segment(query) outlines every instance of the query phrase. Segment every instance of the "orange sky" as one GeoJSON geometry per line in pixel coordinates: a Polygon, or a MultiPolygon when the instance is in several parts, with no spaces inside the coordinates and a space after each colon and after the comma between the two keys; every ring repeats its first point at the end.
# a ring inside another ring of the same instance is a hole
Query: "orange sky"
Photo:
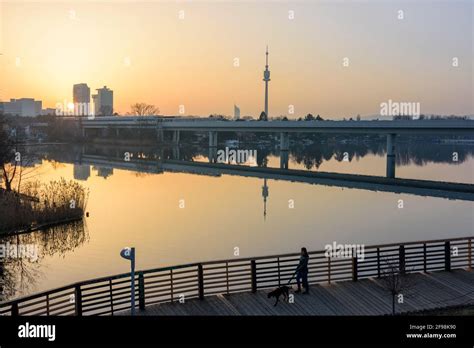
{"type": "Polygon", "coordinates": [[[255,2],[221,3],[202,1],[196,3],[107,1],[103,2],[19,2],[7,1],[1,3],[1,99],[32,97],[43,101],[43,107],[54,107],[56,103],[72,99],[72,84],[86,82],[92,90],[106,85],[114,91],[115,111],[126,113],[133,102],[146,102],[159,106],[163,114],[178,114],[179,106],[184,104],[185,114],[206,115],[217,113],[232,115],[234,103],[240,106],[242,115],[258,115],[263,109],[263,78],[265,44],[270,45],[270,116],[286,115],[296,117],[310,113],[331,117],[378,114],[381,103],[390,99],[397,101],[421,102],[421,113],[456,114],[473,114],[472,6],[467,0],[451,5],[441,2],[420,4],[404,3],[405,19],[397,19],[398,5],[394,2],[341,3],[317,2],[255,2]],[[459,57],[460,67],[452,68],[452,57],[459,57]],[[342,67],[344,56],[349,58],[350,67],[342,67]],[[294,104],[295,114],[289,114],[289,106],[294,104]],[[289,19],[289,11],[294,11],[294,19],[289,19]],[[237,57],[240,66],[233,66],[237,57]]]}

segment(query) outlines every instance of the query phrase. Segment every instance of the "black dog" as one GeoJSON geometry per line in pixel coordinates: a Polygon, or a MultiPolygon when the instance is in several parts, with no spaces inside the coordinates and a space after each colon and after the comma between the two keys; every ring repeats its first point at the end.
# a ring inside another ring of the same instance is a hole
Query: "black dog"
{"type": "Polygon", "coordinates": [[[275,297],[276,299],[276,301],[274,305],[275,306],[278,304],[280,296],[284,295],[283,296],[283,300],[288,300],[290,287],[286,286],[282,286],[270,292],[267,296],[268,298],[275,297]]]}

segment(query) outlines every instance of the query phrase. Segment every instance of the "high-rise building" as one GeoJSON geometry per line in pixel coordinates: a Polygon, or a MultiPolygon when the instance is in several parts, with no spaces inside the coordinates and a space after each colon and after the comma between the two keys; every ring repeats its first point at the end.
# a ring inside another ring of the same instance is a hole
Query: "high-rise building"
{"type": "Polygon", "coordinates": [[[1,103],[2,105],[2,110],[4,114],[15,115],[25,117],[31,117],[36,116],[41,114],[42,106],[42,101],[36,101],[32,98],[22,98],[18,99],[10,99],[10,101],[1,103]]]}
{"type": "Polygon", "coordinates": [[[35,116],[40,115],[41,115],[42,109],[42,101],[34,101],[34,114],[35,116]]]}
{"type": "Polygon", "coordinates": [[[94,102],[95,114],[102,116],[109,116],[113,115],[113,91],[104,86],[103,88],[97,90],[97,94],[92,96],[94,102]]]}
{"type": "Polygon", "coordinates": [[[96,94],[94,94],[90,97],[92,97],[92,101],[94,110],[94,115],[99,115],[99,110],[98,95],[96,94]]]}
{"type": "Polygon", "coordinates": [[[73,85],[73,97],[74,111],[74,115],[79,116],[85,116],[90,114],[90,110],[91,106],[90,101],[90,89],[86,83],[82,83],[73,85]]]}
{"type": "Polygon", "coordinates": [[[73,85],[73,101],[75,104],[78,103],[90,103],[90,89],[86,83],[79,83],[81,84],[77,84],[73,85]]]}
{"type": "Polygon", "coordinates": [[[234,104],[234,119],[236,120],[240,119],[240,108],[234,104]]]}

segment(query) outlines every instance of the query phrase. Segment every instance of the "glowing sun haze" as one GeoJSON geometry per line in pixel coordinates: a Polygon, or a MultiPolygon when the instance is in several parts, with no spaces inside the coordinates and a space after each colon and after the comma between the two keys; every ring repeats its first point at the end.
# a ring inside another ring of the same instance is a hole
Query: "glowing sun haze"
{"type": "Polygon", "coordinates": [[[294,118],[310,113],[331,117],[378,114],[381,103],[388,100],[421,102],[421,113],[452,114],[474,114],[473,99],[473,1],[374,2],[212,2],[83,2],[69,1],[1,2],[1,99],[28,97],[43,100],[43,107],[54,107],[57,102],[72,101],[72,84],[86,82],[92,91],[106,85],[114,91],[114,110],[125,114],[136,101],[156,104],[164,115],[178,114],[179,105],[184,105],[186,114],[207,116],[212,113],[232,115],[234,102],[241,108],[241,114],[257,116],[263,110],[265,46],[269,44],[271,77],[269,103],[270,116],[287,115],[294,118]],[[458,57],[459,67],[452,67],[453,57],[458,57]],[[344,57],[349,58],[349,67],[342,66],[344,57]],[[289,105],[294,105],[295,115],[289,115],[289,105]],[[397,19],[400,8],[404,11],[404,19],[397,19]],[[294,19],[289,19],[289,11],[294,11],[294,19]]]}

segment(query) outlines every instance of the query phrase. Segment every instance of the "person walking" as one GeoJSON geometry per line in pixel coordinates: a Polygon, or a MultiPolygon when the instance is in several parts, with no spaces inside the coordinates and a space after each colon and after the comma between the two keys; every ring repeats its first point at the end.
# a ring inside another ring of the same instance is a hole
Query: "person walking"
{"type": "Polygon", "coordinates": [[[297,293],[301,293],[301,281],[304,288],[304,290],[303,294],[308,294],[309,292],[308,275],[308,269],[309,255],[306,248],[302,247],[304,248],[301,248],[301,254],[300,258],[299,263],[295,272],[296,273],[296,277],[297,285],[298,289],[294,292],[297,293]]]}

